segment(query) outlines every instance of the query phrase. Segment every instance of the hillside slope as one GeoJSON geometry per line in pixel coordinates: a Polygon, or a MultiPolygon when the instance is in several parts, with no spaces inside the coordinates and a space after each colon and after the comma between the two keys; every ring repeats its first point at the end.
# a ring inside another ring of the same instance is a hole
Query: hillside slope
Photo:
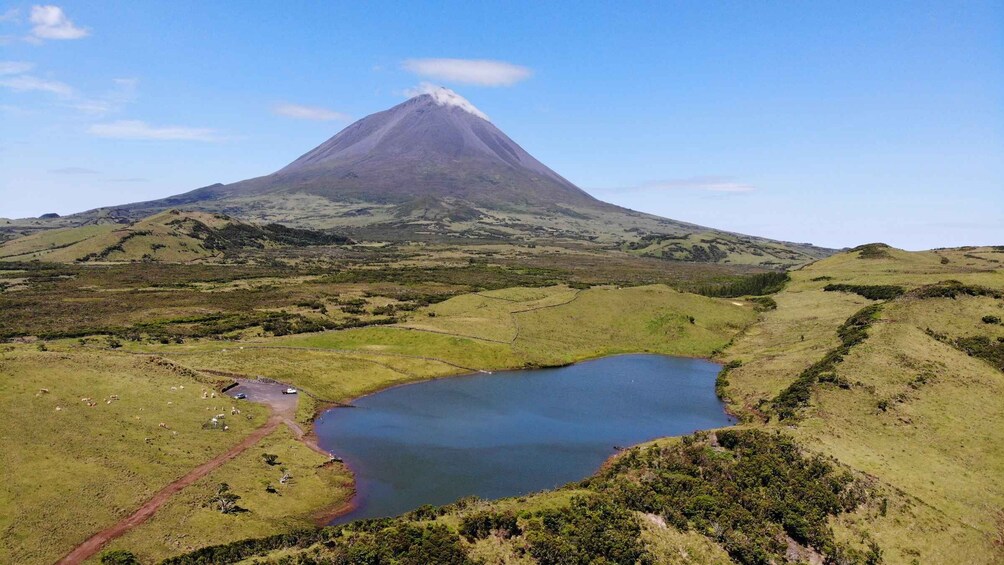
{"type": "Polygon", "coordinates": [[[106,223],[38,232],[0,244],[0,261],[21,261],[38,259],[55,262],[139,261],[189,262],[219,259],[227,252],[268,247],[343,244],[351,241],[344,237],[313,231],[288,228],[277,224],[261,226],[247,223],[219,214],[169,210],[129,224],[106,223]]]}

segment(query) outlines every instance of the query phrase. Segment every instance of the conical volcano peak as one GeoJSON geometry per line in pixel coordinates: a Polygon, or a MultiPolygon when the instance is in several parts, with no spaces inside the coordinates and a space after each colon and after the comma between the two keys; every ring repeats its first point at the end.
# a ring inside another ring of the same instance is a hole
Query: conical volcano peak
{"type": "Polygon", "coordinates": [[[489,117],[477,108],[469,101],[452,90],[448,88],[427,83],[423,83],[414,89],[409,90],[407,94],[411,95],[413,100],[426,96],[430,98],[436,105],[448,107],[456,107],[465,111],[486,121],[490,121],[489,117]]]}

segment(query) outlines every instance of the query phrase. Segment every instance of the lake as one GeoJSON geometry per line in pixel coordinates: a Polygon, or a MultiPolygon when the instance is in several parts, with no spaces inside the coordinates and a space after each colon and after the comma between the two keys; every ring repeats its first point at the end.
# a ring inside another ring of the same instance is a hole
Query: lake
{"type": "Polygon", "coordinates": [[[616,449],[660,437],[676,435],[733,424],[714,392],[715,377],[721,366],[705,360],[654,355],[622,355],[593,360],[559,368],[507,371],[426,381],[392,388],[356,400],[353,407],[332,408],[315,422],[320,446],[343,459],[356,474],[357,492],[354,510],[333,522],[398,515],[425,504],[442,505],[471,494],[486,499],[513,496],[552,488],[590,476],[616,449]]]}

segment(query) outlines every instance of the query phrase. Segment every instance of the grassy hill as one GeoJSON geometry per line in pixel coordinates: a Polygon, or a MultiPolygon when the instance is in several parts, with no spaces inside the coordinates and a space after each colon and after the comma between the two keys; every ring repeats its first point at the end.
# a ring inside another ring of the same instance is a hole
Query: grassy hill
{"type": "Polygon", "coordinates": [[[222,259],[227,252],[287,246],[342,244],[350,242],[347,238],[318,232],[288,228],[279,224],[257,225],[245,223],[221,214],[169,210],[125,225],[108,223],[43,231],[5,242],[0,245],[0,260],[13,261],[42,260],[56,262],[126,262],[143,261],[188,262],[222,259]]]}
{"type": "MultiPolygon", "coordinates": [[[[480,559],[490,563],[634,562],[642,556],[654,563],[758,563],[784,560],[849,563],[999,563],[1004,557],[1004,372],[1004,248],[949,249],[912,253],[873,243],[792,272],[790,282],[772,298],[775,304],[724,347],[721,359],[729,362],[718,387],[743,424],[736,430],[661,441],[625,452],[590,479],[550,493],[493,502],[465,501],[439,509],[424,509],[400,518],[303,533],[297,538],[260,540],[196,552],[172,563],[255,555],[271,563],[286,559],[350,559],[360,547],[407,559],[480,559]],[[803,387],[809,392],[803,397],[791,393],[803,387]]],[[[526,335],[511,322],[519,303],[568,305],[537,310],[556,313],[533,324],[579,323],[581,318],[560,319],[575,310],[566,295],[516,289],[493,294],[517,303],[497,305],[490,294],[465,296],[436,306],[434,319],[409,322],[428,330],[463,333],[487,347],[526,335]]],[[[402,338],[369,336],[375,352],[402,338]]],[[[316,347],[352,347],[351,342],[300,341],[316,347]]],[[[534,317],[516,313],[520,323],[534,317]]],[[[413,351],[428,350],[415,342],[413,351]]]]}

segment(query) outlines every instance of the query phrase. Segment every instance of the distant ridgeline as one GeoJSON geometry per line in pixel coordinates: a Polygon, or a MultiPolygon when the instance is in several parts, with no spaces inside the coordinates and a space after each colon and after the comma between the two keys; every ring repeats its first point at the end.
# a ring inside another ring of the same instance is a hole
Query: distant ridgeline
{"type": "Polygon", "coordinates": [[[130,224],[107,223],[44,231],[0,244],[0,260],[21,261],[37,259],[59,262],[109,262],[152,261],[183,262],[218,259],[230,254],[251,250],[261,250],[271,248],[354,244],[352,240],[344,236],[320,231],[293,228],[274,223],[261,225],[243,222],[222,214],[169,210],[130,224]]]}

